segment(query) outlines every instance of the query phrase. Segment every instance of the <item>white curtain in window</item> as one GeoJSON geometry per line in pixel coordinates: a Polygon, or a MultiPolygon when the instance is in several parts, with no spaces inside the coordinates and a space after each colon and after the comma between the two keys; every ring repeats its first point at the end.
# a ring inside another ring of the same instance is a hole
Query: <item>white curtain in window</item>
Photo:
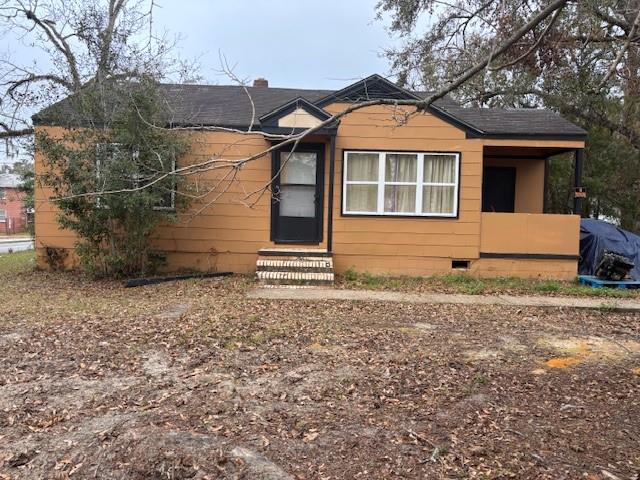
{"type": "Polygon", "coordinates": [[[394,213],[404,213],[415,214],[416,198],[416,185],[385,185],[385,212],[394,213]]]}
{"type": "Polygon", "coordinates": [[[413,154],[386,154],[385,163],[385,179],[384,206],[385,212],[394,213],[415,213],[415,209],[416,185],[390,185],[387,183],[398,182],[416,182],[417,176],[417,155],[413,154]]]}
{"type": "Polygon", "coordinates": [[[379,157],[377,153],[349,153],[347,163],[347,181],[367,181],[378,182],[378,167],[379,157]]]}
{"type": "Polygon", "coordinates": [[[424,183],[455,183],[455,157],[450,155],[425,155],[424,174],[424,183]]]}
{"type": "Polygon", "coordinates": [[[443,185],[425,185],[423,188],[422,213],[443,214],[450,214],[454,213],[455,194],[455,186],[446,184],[455,184],[455,169],[456,157],[449,155],[425,155],[424,160],[424,169],[423,182],[433,184],[445,184],[443,185]]]}
{"type": "Polygon", "coordinates": [[[454,187],[446,186],[423,186],[423,199],[422,204],[423,213],[444,214],[450,214],[454,213],[454,187]]]}
{"type": "Polygon", "coordinates": [[[417,175],[417,155],[413,154],[387,154],[386,157],[385,178],[385,182],[415,182],[417,175]]]}
{"type": "Polygon", "coordinates": [[[348,184],[346,187],[346,208],[347,212],[368,212],[375,213],[377,210],[377,195],[378,187],[377,185],[357,184],[348,184]]]}
{"type": "Polygon", "coordinates": [[[347,163],[346,208],[347,212],[367,212],[376,213],[378,204],[377,199],[379,173],[379,155],[376,153],[366,153],[352,152],[348,154],[347,163]],[[350,184],[347,182],[371,182],[371,184],[350,184]]]}

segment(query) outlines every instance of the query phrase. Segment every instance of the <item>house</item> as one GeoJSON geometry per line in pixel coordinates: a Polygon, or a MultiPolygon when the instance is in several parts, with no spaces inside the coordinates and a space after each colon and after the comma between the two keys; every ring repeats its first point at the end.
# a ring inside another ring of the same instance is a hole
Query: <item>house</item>
{"type": "Polygon", "coordinates": [[[4,173],[0,175],[0,235],[5,235],[23,232],[26,230],[26,215],[24,207],[24,201],[25,193],[19,190],[21,182],[19,176],[14,174],[4,173]]]}
{"type": "MultiPolygon", "coordinates": [[[[586,132],[551,111],[532,109],[492,109],[463,107],[445,97],[418,114],[413,106],[375,105],[358,110],[308,136],[292,154],[285,149],[246,164],[225,193],[195,217],[179,211],[180,222],[158,228],[153,244],[167,253],[169,270],[192,269],[249,273],[257,270],[261,278],[274,280],[311,278],[331,282],[334,273],[352,269],[381,274],[425,275],[463,270],[479,276],[509,276],[571,279],[577,272],[581,199],[581,174],[586,132]],[[575,160],[575,215],[546,214],[545,197],[548,157],[569,152],[575,160]],[[273,196],[265,195],[251,209],[239,202],[242,192],[268,183],[274,174],[273,196]]],[[[274,143],[259,132],[275,135],[302,131],[316,125],[355,102],[371,99],[415,100],[427,94],[408,91],[375,74],[337,91],[273,88],[262,78],[249,87],[194,85],[162,85],[166,98],[172,109],[172,125],[187,128],[195,126],[227,127],[227,131],[201,131],[192,135],[192,150],[177,163],[183,165],[215,156],[238,159],[264,151],[274,143]],[[247,130],[252,123],[254,134],[238,133],[233,130],[247,130]]],[[[55,209],[42,189],[36,189],[36,247],[73,248],[74,236],[56,226],[55,209]]],[[[53,128],[44,115],[34,116],[36,130],[53,128]]],[[[198,181],[216,181],[221,173],[204,172],[198,181]]],[[[36,174],[42,173],[42,160],[36,152],[36,174]]],[[[203,209],[201,203],[190,208],[203,209]]]]}

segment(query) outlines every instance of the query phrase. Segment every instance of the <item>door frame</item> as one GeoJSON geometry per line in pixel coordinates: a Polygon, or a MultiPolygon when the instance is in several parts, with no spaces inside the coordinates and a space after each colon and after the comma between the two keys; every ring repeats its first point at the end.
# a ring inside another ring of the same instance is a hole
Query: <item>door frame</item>
{"type": "Polygon", "coordinates": [[[272,181],[271,210],[271,225],[270,238],[274,243],[285,244],[320,244],[323,240],[324,200],[324,189],[325,149],[326,147],[324,143],[302,143],[295,148],[295,152],[309,152],[317,154],[316,167],[315,206],[316,229],[317,235],[313,238],[306,240],[294,240],[282,238],[278,231],[278,221],[279,217],[280,203],[276,198],[280,185],[280,153],[292,151],[290,147],[285,147],[272,151],[272,160],[271,177],[272,181]]]}

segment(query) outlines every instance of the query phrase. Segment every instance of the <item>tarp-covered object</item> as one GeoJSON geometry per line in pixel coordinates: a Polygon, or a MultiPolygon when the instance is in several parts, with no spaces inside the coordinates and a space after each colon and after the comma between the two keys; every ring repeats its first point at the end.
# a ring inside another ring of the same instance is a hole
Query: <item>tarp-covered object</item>
{"type": "Polygon", "coordinates": [[[631,270],[630,275],[633,280],[640,280],[640,236],[621,229],[614,225],[606,222],[593,219],[581,219],[580,238],[580,250],[579,273],[582,275],[595,275],[595,270],[605,250],[609,250],[624,256],[631,260],[636,266],[631,270]]]}

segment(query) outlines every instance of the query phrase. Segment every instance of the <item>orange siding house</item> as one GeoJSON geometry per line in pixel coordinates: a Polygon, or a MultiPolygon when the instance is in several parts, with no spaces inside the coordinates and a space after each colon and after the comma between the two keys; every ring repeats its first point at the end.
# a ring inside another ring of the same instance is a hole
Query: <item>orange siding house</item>
{"type": "MultiPolygon", "coordinates": [[[[550,111],[530,109],[513,110],[465,108],[444,97],[420,113],[410,106],[378,105],[360,109],[306,138],[292,154],[287,148],[248,163],[216,202],[201,201],[178,213],[179,222],[158,228],[152,242],[168,254],[168,270],[229,271],[248,274],[264,267],[298,268],[294,262],[259,263],[261,258],[323,257],[338,274],[350,268],[378,274],[426,275],[464,270],[480,276],[510,276],[570,279],[577,274],[581,199],[576,198],[574,215],[546,214],[544,202],[548,157],[575,151],[576,187],[580,187],[585,131],[550,111]],[[251,207],[242,201],[248,191],[259,190],[273,178],[273,195],[264,195],[251,207]]],[[[376,98],[406,100],[416,99],[427,94],[407,91],[375,74],[339,91],[270,88],[264,80],[248,88],[257,113],[252,134],[233,132],[249,128],[252,116],[251,103],[244,89],[238,86],[162,85],[173,111],[174,125],[227,127],[227,131],[194,131],[189,134],[192,150],[177,163],[181,166],[211,158],[239,159],[265,150],[278,142],[276,135],[300,132],[321,122],[355,102],[376,98]]],[[[57,227],[55,208],[44,189],[36,189],[36,248],[41,252],[45,247],[74,248],[74,235],[57,227]]],[[[213,185],[223,174],[210,171],[191,176],[189,182],[213,185]]],[[[55,129],[45,119],[35,116],[36,129],[55,129]]],[[[42,174],[43,162],[36,151],[36,174],[42,174]]]]}

